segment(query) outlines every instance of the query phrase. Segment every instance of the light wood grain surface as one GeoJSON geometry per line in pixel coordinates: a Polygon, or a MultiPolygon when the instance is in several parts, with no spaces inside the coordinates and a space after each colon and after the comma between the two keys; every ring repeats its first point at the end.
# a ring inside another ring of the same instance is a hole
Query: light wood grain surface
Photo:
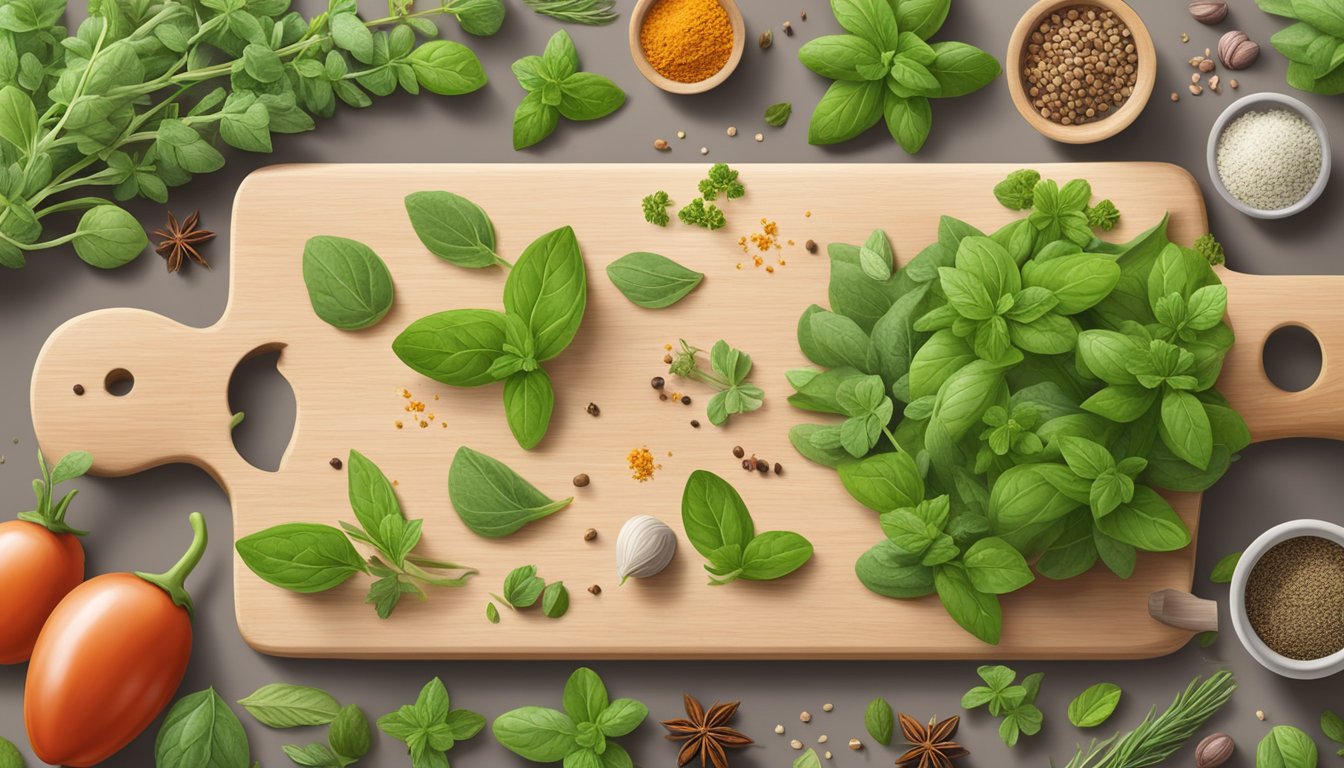
{"type": "MultiPolygon", "coordinates": [[[[379,621],[364,600],[363,577],[323,595],[297,596],[263,583],[234,558],[238,627],[251,645],[270,654],[331,657],[544,658],[1140,658],[1170,653],[1190,636],[1147,617],[1147,598],[1158,589],[1190,590],[1195,551],[1143,556],[1128,582],[1098,571],[1060,584],[1043,580],[1005,599],[1003,643],[993,650],[956,627],[936,600],[893,601],[868,593],[852,575],[855,558],[882,536],[874,516],[848,498],[833,471],[806,463],[788,444],[787,428],[810,417],[787,406],[785,370],[805,364],[794,338],[797,317],[809,303],[826,303],[827,260],[803,251],[805,240],[860,242],[874,226],[886,229],[902,263],[934,238],[938,215],[951,212],[988,231],[1014,218],[989,193],[1010,165],[741,165],[748,195],[726,204],[729,228],[713,233],[673,223],[664,231],[641,221],[639,199],[660,187],[685,204],[705,167],[679,166],[316,165],[271,167],[247,178],[234,205],[231,303],[218,324],[197,330],[133,309],[103,310],[75,318],[55,331],[40,355],[31,390],[35,431],[49,457],[80,447],[94,452],[96,474],[123,475],[173,461],[201,465],[232,498],[235,538],[281,522],[351,520],[343,473],[327,464],[355,447],[394,478],[407,515],[425,519],[424,554],[474,565],[482,572],[466,589],[434,591],[427,602],[405,601],[389,621],[379,621]],[[433,188],[463,193],[484,207],[496,223],[500,253],[512,260],[535,236],[568,223],[576,229],[589,271],[589,307],[575,344],[549,365],[558,397],[550,434],[536,451],[521,451],[504,425],[499,385],[460,391],[420,377],[391,354],[391,338],[420,315],[456,307],[500,307],[503,272],[454,268],[424,251],[401,207],[406,193],[433,188]],[[813,562],[779,582],[707,587],[699,556],[684,540],[670,569],[654,579],[615,584],[614,544],[621,522],[638,513],[655,514],[680,531],[679,498],[685,479],[694,468],[715,471],[738,487],[761,530],[795,529],[817,545],[813,562]],[[363,332],[343,332],[321,323],[310,309],[299,268],[303,243],[318,233],[366,241],[389,263],[396,285],[396,303],[384,322],[363,332]],[[446,479],[452,453],[463,443],[506,462],[551,496],[576,495],[573,506],[504,540],[479,539],[462,525],[447,500],[446,479]],[[278,473],[247,465],[231,445],[226,389],[234,365],[251,354],[275,348],[298,405],[294,433],[278,473]],[[710,393],[699,385],[671,382],[695,401],[690,407],[659,401],[648,380],[665,372],[663,345],[683,337],[704,348],[720,337],[752,353],[767,405],[721,429],[710,426],[702,411],[710,393]],[[656,250],[708,275],[692,296],[668,310],[646,311],[627,302],[604,276],[605,265],[631,250],[656,250]],[[506,611],[499,626],[485,622],[484,605],[511,567],[528,563],[570,587],[574,606],[561,621],[506,611]],[[736,244],[764,218],[777,222],[786,244],[773,274],[754,268],[736,244]],[[737,445],[785,468],[782,477],[747,475],[729,451],[737,445]],[[649,483],[631,480],[624,457],[644,445],[663,466],[649,483]],[[420,430],[403,414],[403,386],[435,413],[436,424],[420,430]],[[115,398],[101,384],[117,368],[135,376],[131,393],[115,398]],[[575,490],[569,479],[581,471],[593,477],[590,487],[575,490]],[[584,412],[590,400],[602,407],[598,419],[584,412]],[[588,526],[600,531],[592,544],[581,539],[588,526]]],[[[1340,384],[1328,378],[1344,319],[1344,278],[1246,277],[1229,272],[1230,314],[1239,339],[1220,384],[1261,440],[1298,434],[1344,437],[1340,384]],[[1260,368],[1260,340],[1288,321],[1304,324],[1323,340],[1322,382],[1294,396],[1273,389],[1260,368]]],[[[1170,211],[1172,238],[1189,243],[1208,228],[1198,186],[1182,169],[1157,163],[1042,166],[1049,178],[1085,177],[1124,212],[1115,239],[1132,237],[1170,211]]],[[[1173,500],[1192,530],[1198,523],[1198,497],[1186,494],[1173,500]]]]}

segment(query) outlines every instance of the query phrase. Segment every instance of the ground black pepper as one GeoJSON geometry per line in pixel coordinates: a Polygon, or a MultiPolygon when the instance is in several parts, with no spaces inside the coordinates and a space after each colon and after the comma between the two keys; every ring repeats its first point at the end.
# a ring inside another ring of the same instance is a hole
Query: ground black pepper
{"type": "Polygon", "coordinates": [[[680,398],[680,402],[684,405],[690,405],[692,401],[689,396],[684,395],[680,398]]]}
{"type": "Polygon", "coordinates": [[[1333,541],[1313,536],[1303,536],[1286,540],[1270,549],[1256,562],[1248,580],[1245,599],[1247,616],[1256,633],[1272,650],[1291,659],[1312,660],[1325,657],[1344,649],[1344,547],[1333,541]]]}

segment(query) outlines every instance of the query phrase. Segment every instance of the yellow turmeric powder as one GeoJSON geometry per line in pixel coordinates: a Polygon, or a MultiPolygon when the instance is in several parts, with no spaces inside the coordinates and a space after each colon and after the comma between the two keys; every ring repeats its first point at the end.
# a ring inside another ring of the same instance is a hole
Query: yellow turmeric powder
{"type": "Polygon", "coordinates": [[[733,29],[728,15],[717,0],[660,0],[649,9],[640,30],[640,39],[644,55],[653,69],[666,78],[679,82],[692,83],[703,81],[717,73],[726,65],[733,47],[733,29]]]}

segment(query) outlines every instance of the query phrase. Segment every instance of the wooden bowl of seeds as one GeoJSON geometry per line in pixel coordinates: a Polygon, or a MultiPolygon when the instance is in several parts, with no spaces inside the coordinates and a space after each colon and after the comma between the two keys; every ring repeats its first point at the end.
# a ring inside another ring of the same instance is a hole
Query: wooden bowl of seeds
{"type": "Polygon", "coordinates": [[[1005,61],[1009,70],[1008,84],[1013,103],[1026,121],[1041,134],[1061,143],[1084,144],[1104,140],[1127,128],[1146,107],[1156,80],[1156,54],[1151,36],[1138,14],[1122,0],[1039,0],[1024,14],[1012,33],[1005,61]]]}

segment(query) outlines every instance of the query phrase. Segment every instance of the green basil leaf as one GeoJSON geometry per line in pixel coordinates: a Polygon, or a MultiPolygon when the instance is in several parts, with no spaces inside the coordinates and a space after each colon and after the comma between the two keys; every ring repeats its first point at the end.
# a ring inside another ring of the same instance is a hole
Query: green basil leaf
{"type": "Polygon", "coordinates": [[[1022,271],[1024,285],[1044,288],[1053,292],[1059,301],[1054,309],[1058,314],[1073,315],[1090,308],[1098,303],[1112,292],[1120,278],[1120,268],[1116,262],[1105,257],[1088,254],[1067,255],[1044,262],[1030,261],[1022,271]]]}
{"type": "Polygon", "coordinates": [[[302,747],[294,745],[282,745],[282,751],[297,765],[306,768],[343,768],[344,764],[326,744],[314,743],[302,747]]]}
{"type": "Polygon", "coordinates": [[[1097,528],[1107,535],[1144,551],[1157,552],[1176,551],[1190,544],[1190,534],[1184,523],[1165,500],[1148,486],[1136,486],[1132,502],[1122,504],[1109,514],[1096,520],[1097,528]]]}
{"type": "Polygon", "coordinates": [[[848,32],[869,41],[883,50],[894,50],[898,45],[896,16],[887,0],[833,0],[831,6],[837,22],[848,32]]]}
{"type": "Polygon", "coordinates": [[[948,329],[935,332],[926,343],[917,350],[910,363],[910,393],[913,398],[937,395],[946,381],[957,371],[974,361],[976,357],[967,342],[948,329]]]}
{"type": "Polygon", "coordinates": [[[392,485],[378,466],[358,451],[350,450],[347,463],[348,497],[353,511],[362,528],[371,535],[377,538],[386,518],[391,517],[402,519],[402,511],[392,485]]]}
{"type": "Polygon", "coordinates": [[[545,587],[545,581],[536,575],[537,570],[535,565],[526,565],[514,569],[507,575],[503,584],[503,599],[514,608],[527,608],[535,604],[542,594],[545,587]]]}
{"type": "Polygon", "coordinates": [[[417,236],[429,251],[443,260],[458,266],[470,268],[482,268],[500,264],[509,265],[495,253],[496,239],[493,224],[484,210],[466,198],[449,192],[439,191],[415,192],[405,198],[405,207],[417,236]]]}
{"type": "Polygon", "coordinates": [[[1168,390],[1163,393],[1161,404],[1161,420],[1159,424],[1159,434],[1164,444],[1180,458],[1200,469],[1208,468],[1212,456],[1213,442],[1210,421],[1202,403],[1191,393],[1168,390]]]}
{"type": "Polygon", "coordinates": [[[572,228],[565,226],[540,237],[525,249],[510,272],[505,284],[503,300],[506,312],[522,320],[535,340],[537,361],[552,359],[567,347],[577,332],[585,311],[587,291],[586,272],[578,243],[572,228]]]}
{"type": "Polygon", "coordinates": [[[745,504],[733,486],[715,474],[704,470],[695,470],[688,479],[682,496],[682,519],[686,536],[696,550],[707,558],[715,551],[732,544],[745,549],[755,535],[754,524],[745,504]]]}
{"type": "Polygon", "coordinates": [[[648,708],[642,703],[633,699],[623,698],[612,701],[596,718],[595,723],[606,738],[617,738],[633,732],[648,716],[648,708]]]}
{"type": "Polygon", "coordinates": [[[586,667],[580,667],[573,672],[565,685],[563,693],[563,707],[568,716],[576,723],[596,723],[601,713],[609,707],[609,697],[605,686],[600,678],[593,670],[586,667]]]}
{"type": "Polygon", "coordinates": [[[529,451],[539,444],[547,432],[554,407],[554,393],[549,376],[541,367],[530,371],[524,370],[513,374],[505,380],[503,393],[505,414],[511,431],[520,446],[529,451]]]}
{"type": "Polygon", "coordinates": [[[813,112],[809,124],[808,143],[816,145],[828,145],[847,141],[863,133],[882,119],[886,92],[882,81],[855,82],[844,80],[838,80],[832,83],[813,112]]]}
{"type": "Polygon", "coordinates": [[[542,611],[548,618],[560,618],[568,611],[570,603],[569,593],[562,582],[554,582],[546,586],[542,595],[542,611]]]}
{"type": "Polygon", "coordinates": [[[847,462],[850,458],[848,454],[837,445],[829,448],[819,446],[817,439],[818,433],[822,433],[834,427],[812,424],[798,424],[789,429],[789,438],[790,442],[798,453],[809,460],[824,466],[837,467],[847,462]]]}
{"type": "Polygon", "coordinates": [[[915,507],[924,497],[924,484],[912,457],[904,452],[885,452],[839,467],[839,476],[847,492],[864,506],[878,513],[882,513],[905,507],[915,507]]]}
{"type": "Polygon", "coordinates": [[[880,80],[885,76],[886,70],[874,78],[865,77],[858,72],[865,65],[875,65],[880,62],[881,52],[874,44],[858,36],[845,34],[820,36],[804,44],[799,51],[799,59],[809,69],[817,74],[832,80],[851,81],[880,80]]]}
{"type": "Polygon", "coordinates": [[[406,328],[393,342],[393,351],[406,365],[421,374],[451,386],[472,387],[491,383],[497,380],[490,374],[491,365],[504,354],[503,347],[506,341],[507,319],[502,312],[480,309],[461,309],[437,313],[419,319],[406,328]]]}
{"type": "Polygon", "coordinates": [[[5,85],[0,91],[0,138],[14,145],[22,155],[27,154],[32,148],[36,139],[38,128],[36,110],[31,98],[23,91],[13,85],[5,85]]]}
{"type": "Polygon", "coordinates": [[[454,456],[449,472],[449,496],[454,508],[467,527],[479,535],[489,538],[497,538],[509,535],[529,523],[546,517],[567,507],[572,501],[572,497],[553,501],[501,462],[463,445],[454,456]]]}
{"type": "Polygon", "coordinates": [[[883,540],[861,555],[855,566],[856,575],[862,584],[871,591],[882,596],[901,599],[916,598],[935,593],[934,570],[915,561],[911,562],[911,557],[889,540],[883,540]]]}
{"type": "Polygon", "coordinates": [[[373,326],[386,315],[393,302],[394,290],[390,272],[383,261],[371,248],[357,241],[334,236],[318,236],[309,239],[305,245],[302,264],[304,281],[314,312],[326,323],[341,330],[357,330],[373,326]]]}
{"type": "Polygon", "coordinates": [[[73,246],[80,259],[93,266],[102,269],[109,269],[122,266],[138,257],[148,244],[148,239],[143,228],[130,213],[115,205],[97,205],[87,210],[80,219],[74,234],[73,246]]]}
{"type": "Polygon", "coordinates": [[[1146,414],[1157,399],[1157,392],[1137,385],[1111,385],[1100,390],[1081,403],[1081,408],[1118,423],[1131,423],[1146,414]]]}
{"type": "Polygon", "coordinates": [[[946,610],[956,623],[979,639],[991,645],[997,645],[1001,634],[1002,624],[1001,607],[997,596],[981,592],[975,589],[964,569],[955,563],[940,566],[934,570],[934,581],[936,590],[946,610]]]}
{"type": "Polygon", "coordinates": [[[927,40],[943,26],[951,6],[951,0],[902,0],[894,4],[897,25],[902,33],[911,32],[923,40],[927,40]]]}
{"type": "Polygon", "coordinates": [[[484,717],[473,711],[462,709],[452,709],[444,721],[455,741],[464,741],[473,737],[482,730],[485,724],[484,717]]]}
{"type": "Polygon", "coordinates": [[[771,105],[765,110],[764,117],[765,124],[775,127],[783,127],[788,121],[791,115],[792,107],[791,103],[787,102],[780,102],[771,105]]]}
{"type": "Polygon", "coordinates": [[[894,252],[886,235],[881,229],[873,231],[859,251],[859,261],[861,269],[873,280],[882,281],[888,280],[892,275],[894,267],[894,252]]]}
{"type": "Polygon", "coordinates": [[[1115,468],[1116,461],[1105,447],[1085,438],[1065,436],[1058,439],[1058,443],[1062,456],[1074,472],[1081,477],[1088,479],[1096,479],[1106,472],[1115,468]]]}
{"type": "Polygon", "coordinates": [[[466,33],[477,36],[492,36],[500,29],[506,15],[506,8],[501,0],[455,0],[450,7],[453,14],[466,33]]]}
{"type": "Polygon", "coordinates": [[[983,360],[976,360],[955,371],[940,387],[929,423],[940,425],[952,440],[959,440],[973,426],[979,424],[984,413],[992,405],[1006,399],[1006,386],[1003,371],[999,366],[983,360]]]}
{"type": "Polygon", "coordinates": [[[341,711],[341,706],[335,698],[323,690],[311,687],[276,683],[263,686],[238,702],[243,708],[264,725],[271,728],[287,728],[330,724],[341,711]]]}
{"type": "Polygon", "coordinates": [[[588,121],[602,118],[614,112],[625,103],[626,95],[623,90],[608,78],[590,72],[576,72],[559,83],[561,97],[558,107],[560,114],[567,119],[577,121],[588,121]]]}
{"type": "Polygon", "coordinates": [[[870,736],[877,742],[884,746],[889,746],[893,737],[894,725],[894,715],[892,707],[885,699],[878,697],[869,702],[865,711],[865,727],[870,736]]]}
{"type": "Polygon", "coordinates": [[[824,359],[832,364],[848,366],[870,374],[877,368],[877,357],[870,338],[853,320],[845,316],[823,310],[812,314],[809,318],[811,335],[817,342],[820,349],[824,350],[824,359]]]}
{"type": "MultiPolygon", "coordinates": [[[[1210,574],[1209,578],[1211,582],[1221,584],[1230,583],[1234,572],[1240,560],[1242,552],[1235,552],[1225,556],[1216,563],[1210,574]]],[[[1341,734],[1344,734],[1344,730],[1341,730],[1341,734]]]]}
{"type": "Polygon", "coordinates": [[[1259,743],[1256,750],[1256,768],[1315,768],[1318,763],[1318,753],[1316,745],[1309,736],[1299,729],[1291,726],[1281,725],[1273,727],[1270,731],[1259,743]]]}
{"type": "Polygon", "coordinates": [[[226,702],[211,688],[181,697],[166,714],[155,740],[155,763],[158,768],[246,768],[250,765],[248,740],[241,724],[226,702]]]}
{"type": "Polygon", "coordinates": [[[367,570],[363,560],[341,531],[331,526],[305,523],[290,523],[266,529],[239,539],[235,546],[244,564],[259,577],[276,586],[299,593],[315,593],[335,588],[355,574],[367,570]]]}
{"type": "Polygon", "coordinates": [[[1022,554],[1003,540],[991,537],[982,539],[971,546],[962,556],[962,561],[971,584],[979,592],[990,594],[1006,594],[1020,589],[1033,581],[1034,577],[1022,554]]]}
{"type": "Polygon", "coordinates": [[[1080,502],[1059,491],[1042,472],[1037,464],[1016,465],[1004,472],[991,488],[989,510],[995,533],[1021,551],[1029,550],[1031,541],[1041,530],[1079,507],[1080,502]]]}
{"type": "MultiPolygon", "coordinates": [[[[1002,70],[999,63],[993,56],[974,46],[958,42],[939,42],[930,44],[936,56],[928,69],[939,84],[938,98],[952,98],[970,94],[988,85],[996,79],[1002,70]]],[[[925,0],[903,0],[902,5],[913,1],[917,3],[925,0]]]]}
{"type": "Polygon", "coordinates": [[[1122,694],[1121,688],[1111,683],[1099,683],[1089,687],[1072,700],[1068,708],[1068,718],[1074,726],[1082,728],[1096,727],[1102,724],[1111,716],[1118,704],[1122,694]]]}
{"type": "Polygon", "coordinates": [[[368,719],[359,707],[353,704],[343,707],[332,722],[329,731],[329,742],[332,749],[336,754],[348,760],[356,760],[366,755],[371,745],[371,732],[368,719]]]}
{"type": "Polygon", "coordinates": [[[1320,720],[1320,727],[1325,736],[1332,741],[1340,744],[1344,744],[1344,719],[1331,710],[1327,710],[1322,713],[1320,720]]]}
{"type": "Polygon", "coordinates": [[[1080,510],[1068,514],[1063,523],[1061,533],[1035,563],[1035,568],[1042,576],[1054,580],[1066,580],[1085,573],[1095,565],[1098,555],[1093,539],[1094,531],[1090,511],[1080,510]]]}
{"type": "Polygon", "coordinates": [[[633,303],[644,308],[659,309],[674,305],[697,287],[704,277],[703,273],[693,271],[664,256],[647,252],[634,252],[626,255],[608,265],[606,271],[610,280],[623,295],[633,303]]]}
{"type": "Polygon", "coordinates": [[[24,763],[22,755],[15,746],[11,742],[0,736],[0,768],[24,768],[24,763]]]}
{"type": "Polygon", "coordinates": [[[577,50],[570,35],[562,29],[554,33],[548,41],[542,56],[556,80],[562,80],[578,71],[579,61],[577,50]]]}
{"type": "Polygon", "coordinates": [[[528,93],[516,110],[513,125],[513,146],[516,151],[535,145],[553,133],[557,126],[560,113],[557,107],[545,104],[542,95],[542,90],[528,93]]]}
{"type": "Polygon", "coordinates": [[[796,533],[787,531],[767,531],[758,535],[748,543],[743,553],[741,578],[760,581],[778,579],[795,571],[807,562],[813,554],[813,547],[807,539],[796,533]]]}

